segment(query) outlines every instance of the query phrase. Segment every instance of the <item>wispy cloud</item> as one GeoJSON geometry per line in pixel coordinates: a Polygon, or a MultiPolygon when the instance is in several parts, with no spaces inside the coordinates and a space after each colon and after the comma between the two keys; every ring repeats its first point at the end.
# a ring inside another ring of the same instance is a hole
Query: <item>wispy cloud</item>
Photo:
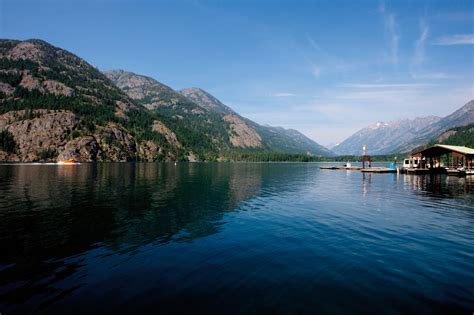
{"type": "Polygon", "coordinates": [[[281,93],[276,93],[272,95],[275,97],[289,97],[296,96],[296,94],[285,92],[279,92],[281,93]]]}
{"type": "Polygon", "coordinates": [[[308,41],[313,48],[317,51],[321,53],[326,54],[322,49],[312,38],[308,36],[308,38],[307,36],[308,41]]]}
{"type": "Polygon", "coordinates": [[[338,99],[353,101],[368,101],[377,102],[380,104],[386,104],[389,102],[397,102],[409,96],[412,97],[417,95],[418,91],[414,89],[392,89],[388,90],[373,90],[359,91],[343,94],[336,97],[338,99]]]}
{"type": "Polygon", "coordinates": [[[304,49],[301,49],[301,52],[306,60],[310,65],[309,69],[311,73],[314,77],[319,78],[322,74],[335,73],[343,73],[353,69],[356,67],[356,63],[350,63],[342,59],[334,54],[329,52],[324,49],[308,34],[306,37],[310,47],[312,48],[312,52],[308,52],[304,49]],[[317,60],[317,62],[313,62],[313,59],[317,60]]]}
{"type": "Polygon", "coordinates": [[[328,90],[319,92],[308,100],[301,99],[295,103],[293,99],[285,106],[270,109],[263,107],[249,106],[246,110],[242,110],[243,115],[260,123],[296,129],[303,132],[320,143],[338,142],[346,138],[358,130],[376,121],[401,119],[403,118],[425,116],[431,114],[442,116],[447,115],[461,106],[474,97],[474,87],[468,85],[453,88],[447,88],[440,84],[425,84],[401,82],[402,83],[384,84],[361,83],[337,85],[328,90]]]}
{"type": "Polygon", "coordinates": [[[425,59],[425,43],[428,37],[429,33],[429,28],[424,19],[420,19],[419,25],[420,29],[420,35],[418,39],[416,40],[415,45],[415,50],[414,59],[413,61],[415,65],[419,65],[423,63],[425,59]]]}
{"type": "Polygon", "coordinates": [[[473,45],[474,43],[474,34],[458,34],[454,35],[451,35],[439,37],[434,43],[436,45],[473,45]]]}
{"type": "Polygon", "coordinates": [[[321,75],[321,68],[316,66],[313,66],[312,68],[312,72],[313,76],[318,77],[321,75]]]}
{"type": "Polygon", "coordinates": [[[395,14],[392,13],[387,10],[384,3],[382,3],[379,8],[380,13],[383,15],[384,21],[384,26],[387,33],[389,37],[389,46],[390,50],[389,55],[389,60],[391,64],[396,65],[398,64],[398,55],[400,36],[397,23],[395,14]]]}
{"type": "Polygon", "coordinates": [[[441,72],[435,72],[431,73],[424,73],[420,74],[412,73],[413,80],[414,79],[423,79],[434,80],[453,79],[457,79],[462,77],[460,76],[454,75],[441,72]]]}
{"type": "Polygon", "coordinates": [[[430,84],[410,83],[406,83],[384,84],[375,84],[358,83],[354,84],[341,84],[337,86],[346,88],[365,89],[382,89],[403,88],[415,88],[433,86],[436,84],[430,84]]]}

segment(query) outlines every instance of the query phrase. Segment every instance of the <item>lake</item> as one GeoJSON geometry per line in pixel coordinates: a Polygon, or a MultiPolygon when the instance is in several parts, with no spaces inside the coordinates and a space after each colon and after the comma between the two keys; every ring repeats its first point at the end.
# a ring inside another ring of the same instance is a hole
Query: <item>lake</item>
{"type": "Polygon", "coordinates": [[[151,313],[170,314],[204,313],[209,314],[381,314],[415,313],[420,314],[471,314],[474,310],[474,178],[385,174],[363,174],[358,171],[320,170],[317,163],[148,163],[104,163],[73,166],[41,165],[0,165],[0,311],[1,315],[34,313],[55,314],[151,313]]]}

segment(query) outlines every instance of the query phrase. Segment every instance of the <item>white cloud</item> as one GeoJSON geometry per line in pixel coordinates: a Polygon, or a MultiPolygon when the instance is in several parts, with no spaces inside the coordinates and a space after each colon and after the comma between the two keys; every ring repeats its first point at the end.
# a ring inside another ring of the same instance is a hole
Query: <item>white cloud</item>
{"type": "Polygon", "coordinates": [[[412,75],[413,78],[416,79],[429,79],[427,80],[433,79],[437,80],[448,79],[455,79],[460,78],[460,76],[448,74],[440,72],[435,72],[433,73],[413,74],[412,75]]]}
{"type": "Polygon", "coordinates": [[[392,90],[360,91],[352,92],[336,96],[339,99],[354,101],[372,101],[380,103],[378,104],[383,104],[395,102],[403,102],[406,97],[411,97],[416,95],[417,91],[413,89],[390,89],[392,90]]]}
{"type": "Polygon", "coordinates": [[[474,34],[455,34],[457,35],[452,35],[440,37],[433,43],[436,45],[473,45],[474,43],[474,34]]]}
{"type": "Polygon", "coordinates": [[[420,19],[420,37],[416,40],[415,45],[414,65],[419,65],[423,63],[425,58],[425,43],[428,37],[429,33],[429,28],[424,19],[420,19]]]}
{"type": "Polygon", "coordinates": [[[278,97],[287,97],[296,96],[296,94],[285,92],[279,92],[281,93],[277,93],[273,94],[273,96],[278,97]]]}
{"type": "Polygon", "coordinates": [[[379,8],[379,10],[382,14],[384,19],[384,23],[385,29],[388,34],[389,38],[389,49],[390,47],[389,56],[389,60],[391,64],[396,65],[398,64],[398,55],[400,36],[398,29],[398,23],[397,25],[395,14],[391,13],[386,9],[384,4],[382,3],[379,8]]]}
{"type": "Polygon", "coordinates": [[[358,83],[354,84],[341,84],[337,86],[346,88],[367,89],[376,89],[397,88],[416,88],[423,87],[434,86],[434,84],[428,84],[410,83],[406,83],[384,84],[373,84],[358,83]]]}
{"type": "Polygon", "coordinates": [[[319,78],[323,72],[325,75],[328,73],[344,73],[348,71],[353,70],[358,64],[351,62],[351,63],[344,60],[334,54],[327,51],[320,46],[311,36],[307,35],[307,40],[313,51],[308,52],[304,50],[306,49],[301,49],[303,56],[309,64],[309,68],[311,72],[315,77],[319,78]],[[313,59],[317,60],[317,63],[313,62],[313,59]]]}

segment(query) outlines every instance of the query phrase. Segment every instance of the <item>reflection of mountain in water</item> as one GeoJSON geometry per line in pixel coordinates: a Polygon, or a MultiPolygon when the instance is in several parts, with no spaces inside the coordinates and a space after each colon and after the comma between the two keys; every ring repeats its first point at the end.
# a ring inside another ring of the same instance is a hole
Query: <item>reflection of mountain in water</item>
{"type": "MultiPolygon", "coordinates": [[[[435,292],[451,292],[461,306],[472,294],[457,285],[469,280],[468,256],[462,255],[471,249],[468,236],[473,210],[472,179],[351,172],[324,171],[314,164],[205,163],[195,164],[112,164],[83,164],[79,167],[35,166],[0,166],[0,245],[4,250],[0,259],[0,302],[2,313],[104,313],[125,311],[128,307],[151,311],[181,310],[183,314],[196,309],[211,310],[263,310],[261,301],[278,300],[279,305],[303,305],[309,313],[317,307],[316,295],[331,308],[344,291],[351,309],[356,308],[363,291],[373,298],[382,310],[386,305],[386,299],[401,291],[409,291],[415,281],[425,287],[440,286],[435,292]],[[393,290],[379,295],[378,283],[398,283],[393,290]],[[446,275],[441,278],[425,282],[432,275],[446,275]],[[365,282],[370,289],[360,291],[365,282]],[[222,303],[216,307],[216,295],[222,303]],[[349,279],[346,284],[335,279],[349,279]]],[[[426,309],[452,313],[451,301],[440,300],[426,309]]],[[[417,309],[420,304],[406,304],[407,310],[417,309]]],[[[287,313],[297,313],[300,309],[289,308],[287,313]]]]}
{"type": "Polygon", "coordinates": [[[221,225],[224,212],[234,210],[242,201],[252,197],[258,192],[262,180],[259,164],[249,168],[242,165],[222,164],[181,164],[177,166],[167,164],[163,164],[158,168],[152,164],[137,165],[136,171],[141,172],[134,187],[135,192],[130,194],[125,198],[120,198],[118,204],[118,210],[115,215],[118,228],[114,232],[118,234],[116,239],[117,243],[132,243],[137,244],[154,240],[165,242],[171,240],[188,240],[213,234],[218,232],[221,225]],[[139,200],[136,196],[141,196],[139,200]]]}
{"type": "Polygon", "coordinates": [[[169,164],[93,164],[76,167],[36,166],[8,166],[2,170],[2,191],[6,200],[2,202],[3,210],[0,214],[1,243],[7,254],[3,255],[2,263],[8,263],[30,256],[66,256],[85,250],[97,242],[106,242],[113,246],[123,244],[141,244],[157,240],[162,241],[173,239],[191,239],[208,235],[218,232],[224,212],[234,210],[243,200],[253,197],[261,186],[261,164],[222,164],[180,164],[176,166],[169,164]]]}
{"type": "Polygon", "coordinates": [[[62,259],[80,254],[96,246],[127,251],[149,242],[186,241],[220,232],[224,212],[234,210],[240,203],[258,193],[262,179],[262,164],[232,164],[228,163],[210,164],[112,164],[86,164],[79,166],[0,166],[0,189],[2,193],[0,200],[0,245],[4,251],[0,259],[0,266],[2,271],[1,288],[15,282],[37,279],[4,295],[0,292],[0,303],[24,302],[37,292],[49,291],[51,282],[73,275],[80,264],[68,262],[66,270],[62,259]],[[51,277],[50,281],[40,280],[51,277]]]}

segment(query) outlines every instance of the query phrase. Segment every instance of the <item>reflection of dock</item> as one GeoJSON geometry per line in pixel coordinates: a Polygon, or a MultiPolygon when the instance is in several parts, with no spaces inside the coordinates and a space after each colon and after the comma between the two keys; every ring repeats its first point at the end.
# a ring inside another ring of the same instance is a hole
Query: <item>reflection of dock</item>
{"type": "Polygon", "coordinates": [[[410,168],[403,170],[408,174],[416,174],[414,175],[426,174],[430,173],[430,169],[424,168],[410,168]]]}
{"type": "Polygon", "coordinates": [[[329,170],[360,170],[361,172],[368,173],[397,173],[397,169],[393,168],[381,167],[374,167],[364,168],[360,166],[320,166],[320,169],[329,170]]]}
{"type": "Polygon", "coordinates": [[[390,168],[384,167],[370,167],[372,168],[367,168],[361,169],[361,172],[368,173],[396,173],[397,171],[397,169],[390,168]]]}
{"type": "Polygon", "coordinates": [[[460,169],[447,169],[447,174],[453,176],[466,176],[467,174],[466,170],[460,169]]]}

